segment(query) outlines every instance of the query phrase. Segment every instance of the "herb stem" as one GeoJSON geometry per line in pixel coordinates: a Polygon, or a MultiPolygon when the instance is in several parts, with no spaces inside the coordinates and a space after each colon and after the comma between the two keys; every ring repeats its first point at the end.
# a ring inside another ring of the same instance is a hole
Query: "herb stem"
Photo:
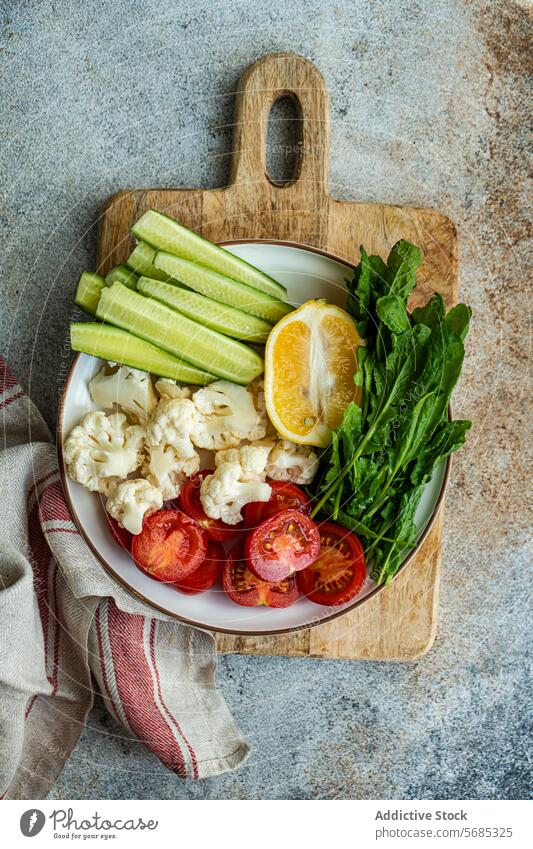
{"type": "Polygon", "coordinates": [[[338,477],[328,489],[311,512],[310,516],[313,518],[335,492],[337,487],[341,485],[344,480],[357,461],[370,438],[373,434],[383,412],[387,407],[386,403],[377,415],[360,444],[358,449],[354,453],[348,464],[347,464],[338,477]]]}
{"type": "Polygon", "coordinates": [[[370,431],[369,431],[363,440],[358,450],[354,454],[349,463],[342,471],[338,477],[328,489],[311,512],[310,516],[313,518],[336,491],[338,486],[340,489],[342,483],[350,470],[353,466],[360,455],[363,448],[368,438],[370,431]]]}

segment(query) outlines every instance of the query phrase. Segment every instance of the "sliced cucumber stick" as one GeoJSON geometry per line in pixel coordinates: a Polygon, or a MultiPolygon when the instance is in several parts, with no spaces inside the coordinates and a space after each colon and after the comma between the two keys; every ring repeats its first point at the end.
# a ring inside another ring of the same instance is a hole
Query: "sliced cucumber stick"
{"type": "Polygon", "coordinates": [[[237,383],[247,384],[263,372],[263,359],[249,347],[192,320],[152,298],[147,298],[135,291],[128,289],[118,282],[102,291],[96,315],[103,320],[129,331],[176,356],[184,358],[197,367],[237,383]]]}
{"type": "Polygon", "coordinates": [[[121,264],[114,267],[108,272],[105,278],[106,285],[110,286],[115,282],[119,282],[128,287],[129,288],[135,289],[139,278],[137,274],[125,265],[121,264]]]}
{"type": "Polygon", "coordinates": [[[149,210],[137,221],[131,230],[135,237],[159,249],[200,264],[260,291],[280,299],[286,299],[286,290],[282,285],[261,271],[243,260],[186,228],[170,217],[154,210],[149,210]]]}
{"type": "Polygon", "coordinates": [[[165,252],[157,252],[154,262],[155,266],[165,272],[171,277],[207,297],[271,322],[276,322],[294,309],[286,303],[201,265],[165,252]]]}
{"type": "Polygon", "coordinates": [[[250,315],[242,311],[217,302],[200,294],[172,284],[141,277],[137,286],[138,291],[156,299],[204,325],[233,338],[245,341],[259,343],[265,343],[272,328],[271,324],[262,319],[250,315]]]}
{"type": "Polygon", "coordinates": [[[159,280],[168,281],[168,275],[164,272],[155,268],[153,263],[157,250],[143,242],[139,242],[127,260],[127,265],[135,272],[139,275],[148,277],[159,280]]]}
{"type": "Polygon", "coordinates": [[[77,286],[74,298],[74,303],[90,315],[96,315],[96,310],[101,292],[105,287],[106,283],[104,278],[97,274],[89,272],[83,272],[80,276],[77,286]]]}
{"type": "Polygon", "coordinates": [[[202,385],[216,380],[214,376],[198,369],[124,330],[103,323],[84,322],[86,323],[70,323],[71,346],[73,350],[83,352],[113,362],[122,364],[181,382],[202,385]]]}

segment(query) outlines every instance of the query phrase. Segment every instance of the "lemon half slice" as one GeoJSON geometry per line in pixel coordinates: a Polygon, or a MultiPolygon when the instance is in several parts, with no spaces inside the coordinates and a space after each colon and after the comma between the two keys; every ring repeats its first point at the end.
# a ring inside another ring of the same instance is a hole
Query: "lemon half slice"
{"type": "Polygon", "coordinates": [[[297,443],[325,447],[329,443],[332,430],[340,424],[346,407],[352,400],[358,400],[354,379],[357,368],[357,349],[362,343],[354,321],[343,309],[320,300],[307,302],[277,323],[268,337],[265,353],[265,397],[268,414],[273,424],[283,437],[297,443]]]}

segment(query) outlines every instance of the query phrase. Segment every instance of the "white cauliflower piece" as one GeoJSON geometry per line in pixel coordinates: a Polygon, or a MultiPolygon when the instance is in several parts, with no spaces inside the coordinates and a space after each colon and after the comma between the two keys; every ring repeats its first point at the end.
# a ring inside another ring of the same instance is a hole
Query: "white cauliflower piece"
{"type": "Polygon", "coordinates": [[[199,417],[193,402],[188,399],[167,399],[163,398],[157,405],[148,422],[147,437],[149,459],[143,470],[149,481],[160,489],[164,498],[169,500],[178,496],[186,479],[200,469],[200,458],[191,441],[191,435],[198,426],[199,417]]]}
{"type": "Polygon", "coordinates": [[[173,445],[181,459],[191,459],[197,455],[190,437],[199,425],[199,417],[192,401],[188,399],[161,399],[157,405],[148,422],[147,431],[148,442],[149,446],[158,446],[164,444],[173,445]]]}
{"type": "Polygon", "coordinates": [[[159,378],[156,382],[155,386],[158,393],[161,398],[170,399],[190,399],[192,394],[191,387],[178,385],[176,381],[165,378],[159,378]]]}
{"type": "Polygon", "coordinates": [[[313,479],[317,471],[319,462],[317,454],[310,446],[296,444],[287,440],[279,440],[270,453],[266,467],[266,476],[274,480],[287,481],[297,484],[309,484],[313,479]]]}
{"type": "Polygon", "coordinates": [[[122,365],[114,373],[106,373],[104,368],[93,378],[89,385],[89,389],[92,400],[99,406],[105,409],[112,409],[114,404],[118,405],[122,410],[144,423],[157,403],[157,397],[153,387],[151,376],[145,372],[122,365]]]}
{"type": "Polygon", "coordinates": [[[195,456],[187,460],[183,460],[172,445],[167,444],[156,446],[148,446],[149,458],[143,466],[142,473],[150,483],[161,491],[164,500],[171,500],[178,497],[187,478],[199,470],[200,462],[199,457],[195,452],[195,456]]]}
{"type": "Polygon", "coordinates": [[[119,484],[111,493],[106,502],[106,510],[120,525],[134,535],[141,534],[144,518],[161,509],[163,500],[161,491],[146,480],[141,478],[139,479],[127,480],[119,484]]]}
{"type": "Polygon", "coordinates": [[[247,503],[256,502],[267,502],[270,498],[272,491],[271,487],[266,483],[256,480],[244,481],[243,476],[243,470],[240,462],[224,462],[219,465],[213,475],[208,475],[202,482],[200,490],[200,499],[204,510],[207,516],[214,519],[219,519],[230,525],[236,525],[243,519],[241,510],[247,503]]]}
{"type": "Polygon", "coordinates": [[[69,476],[90,490],[109,494],[116,484],[138,468],[143,463],[146,432],[144,428],[138,425],[129,425],[125,415],[118,413],[107,416],[103,411],[88,413],[71,432],[64,444],[63,453],[69,476]]]}
{"type": "Polygon", "coordinates": [[[195,392],[193,398],[195,406],[200,415],[200,423],[193,435],[193,442],[198,447],[214,450],[235,447],[246,438],[251,441],[261,439],[266,435],[267,421],[266,410],[256,408],[253,392],[245,387],[223,380],[219,380],[195,392]]]}
{"type": "Polygon", "coordinates": [[[222,464],[228,462],[239,462],[243,471],[241,477],[242,481],[260,480],[264,481],[266,477],[266,466],[268,458],[273,446],[273,441],[263,441],[245,445],[238,448],[230,448],[219,451],[215,454],[215,467],[217,468],[222,464]]]}

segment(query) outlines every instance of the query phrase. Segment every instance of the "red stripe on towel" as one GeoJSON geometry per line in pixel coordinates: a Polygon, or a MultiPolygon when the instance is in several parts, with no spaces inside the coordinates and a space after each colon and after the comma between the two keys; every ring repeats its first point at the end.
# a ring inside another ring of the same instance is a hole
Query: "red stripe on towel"
{"type": "Polygon", "coordinates": [[[155,697],[154,684],[148,662],[143,649],[144,639],[144,617],[125,613],[119,610],[111,598],[108,609],[109,635],[117,687],[125,715],[134,734],[170,769],[183,777],[187,777],[183,754],[179,745],[159,710],[155,697]]]}
{"type": "Polygon", "coordinates": [[[194,772],[194,778],[198,778],[198,766],[196,756],[194,751],[185,735],[175,717],[168,708],[164,700],[160,680],[159,672],[155,656],[155,639],[156,619],[151,620],[150,635],[150,653],[152,662],[155,672],[158,691],[159,699],[167,716],[182,738],[187,747],[190,754],[194,772]]]}
{"type": "MultiPolygon", "coordinates": [[[[59,621],[58,598],[57,592],[58,570],[57,564],[53,558],[39,520],[42,509],[38,499],[28,515],[28,537],[34,585],[43,633],[43,640],[45,656],[45,668],[48,670],[51,659],[51,671],[46,675],[52,688],[52,695],[56,695],[58,688],[58,680],[61,627],[59,621]],[[53,569],[51,598],[49,592],[49,569],[53,569]],[[49,639],[50,626],[53,620],[53,639],[49,639]]],[[[56,469],[33,484],[28,494],[28,501],[33,492],[49,478],[58,473],[56,469]]],[[[36,696],[28,704],[25,716],[29,715],[35,702],[36,696]]]]}
{"type": "Polygon", "coordinates": [[[8,389],[13,387],[17,385],[17,381],[11,369],[3,358],[0,358],[0,393],[4,392],[8,389]]]}
{"type": "Polygon", "coordinates": [[[72,522],[72,519],[66,504],[63,494],[60,482],[57,480],[49,484],[42,492],[40,496],[40,513],[41,521],[46,522],[57,520],[72,522]]]}
{"type": "Polygon", "coordinates": [[[20,399],[20,398],[24,397],[24,392],[21,390],[16,393],[10,397],[9,397],[0,403],[0,410],[8,406],[15,401],[20,399]]]}

